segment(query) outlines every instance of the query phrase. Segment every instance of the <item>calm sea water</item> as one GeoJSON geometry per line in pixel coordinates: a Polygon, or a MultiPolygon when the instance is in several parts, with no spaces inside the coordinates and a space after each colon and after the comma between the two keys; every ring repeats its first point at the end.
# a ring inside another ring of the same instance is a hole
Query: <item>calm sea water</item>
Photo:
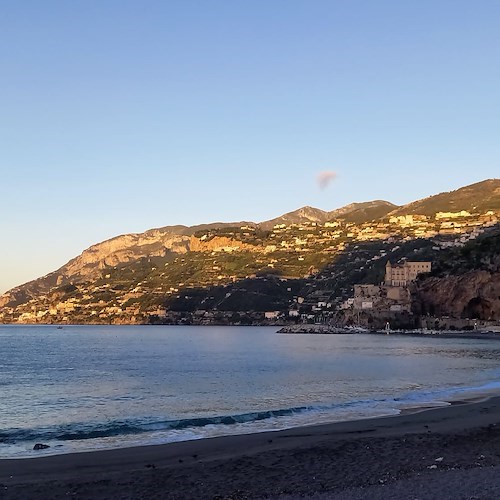
{"type": "Polygon", "coordinates": [[[452,400],[500,392],[500,342],[489,340],[423,338],[386,335],[282,335],[267,327],[223,327],[65,326],[62,330],[52,326],[0,326],[0,457],[21,457],[168,442],[220,435],[264,431],[318,423],[396,414],[403,408],[445,404],[452,400]],[[49,444],[47,451],[32,451],[36,442],[49,444]]]}

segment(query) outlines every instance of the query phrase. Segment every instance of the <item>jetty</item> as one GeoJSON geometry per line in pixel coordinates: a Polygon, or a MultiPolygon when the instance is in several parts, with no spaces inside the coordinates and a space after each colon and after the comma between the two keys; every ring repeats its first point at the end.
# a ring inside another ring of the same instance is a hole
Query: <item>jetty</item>
{"type": "Polygon", "coordinates": [[[277,333],[292,334],[353,334],[358,332],[355,329],[349,328],[342,328],[321,324],[299,324],[297,325],[291,325],[282,327],[277,333]]]}

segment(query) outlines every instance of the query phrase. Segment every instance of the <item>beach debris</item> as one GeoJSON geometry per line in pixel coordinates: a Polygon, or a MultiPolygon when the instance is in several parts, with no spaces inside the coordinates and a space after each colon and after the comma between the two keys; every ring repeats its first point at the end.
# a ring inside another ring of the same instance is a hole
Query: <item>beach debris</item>
{"type": "Polygon", "coordinates": [[[438,457],[440,458],[436,458],[435,461],[436,462],[442,462],[444,458],[445,457],[438,457]]]}
{"type": "Polygon", "coordinates": [[[50,446],[46,444],[40,443],[36,443],[33,448],[33,450],[41,450],[45,449],[50,448],[50,446]]]}
{"type": "Polygon", "coordinates": [[[437,469],[437,465],[435,464],[432,465],[427,467],[429,469],[437,469]]]}

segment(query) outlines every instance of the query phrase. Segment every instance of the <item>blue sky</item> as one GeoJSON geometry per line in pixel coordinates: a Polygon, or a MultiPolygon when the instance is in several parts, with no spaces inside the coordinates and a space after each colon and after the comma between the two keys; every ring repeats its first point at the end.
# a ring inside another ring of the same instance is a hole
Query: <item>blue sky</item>
{"type": "Polygon", "coordinates": [[[305,205],[330,210],[354,201],[385,199],[399,204],[500,175],[500,3],[496,0],[463,1],[429,0],[358,0],[146,1],[37,1],[0,0],[0,292],[58,268],[92,244],[123,233],[167,225],[239,220],[262,221],[305,205]],[[335,171],[338,177],[322,191],[315,182],[319,171],[335,171]]]}

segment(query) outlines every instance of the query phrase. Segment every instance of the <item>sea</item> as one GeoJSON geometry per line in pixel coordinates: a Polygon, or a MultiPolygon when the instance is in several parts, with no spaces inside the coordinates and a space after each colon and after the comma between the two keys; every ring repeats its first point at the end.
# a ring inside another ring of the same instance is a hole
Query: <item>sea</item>
{"type": "Polygon", "coordinates": [[[38,326],[0,325],[0,458],[18,458],[165,443],[225,435],[259,432],[332,422],[399,414],[402,410],[448,405],[452,402],[500,394],[500,342],[493,339],[444,338],[437,336],[354,334],[339,335],[279,334],[271,327],[161,326],[38,326]],[[32,450],[36,442],[50,445],[44,450],[32,450]]]}

